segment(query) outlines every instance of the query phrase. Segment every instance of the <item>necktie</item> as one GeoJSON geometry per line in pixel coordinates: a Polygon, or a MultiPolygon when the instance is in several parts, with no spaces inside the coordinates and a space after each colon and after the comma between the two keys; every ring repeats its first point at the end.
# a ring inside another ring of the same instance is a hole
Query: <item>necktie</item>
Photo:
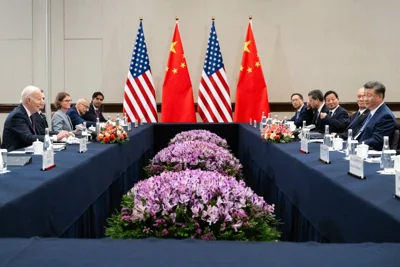
{"type": "Polygon", "coordinates": [[[357,120],[358,122],[358,120],[360,116],[360,112],[358,111],[353,117],[348,127],[348,130],[357,120]]]}
{"type": "Polygon", "coordinates": [[[316,125],[319,119],[320,112],[317,110],[316,112],[315,125],[316,125]]]}
{"type": "Polygon", "coordinates": [[[30,117],[31,122],[31,126],[34,132],[35,135],[36,133],[36,122],[34,114],[33,113],[30,117]]]}
{"type": "Polygon", "coordinates": [[[362,126],[360,130],[355,137],[356,140],[361,134],[372,117],[372,114],[370,113],[367,118],[366,120],[362,126]]]}
{"type": "Polygon", "coordinates": [[[296,114],[296,119],[300,118],[299,117],[300,111],[297,111],[296,114]]]}
{"type": "Polygon", "coordinates": [[[329,117],[332,117],[333,115],[333,111],[329,111],[329,117]]]}

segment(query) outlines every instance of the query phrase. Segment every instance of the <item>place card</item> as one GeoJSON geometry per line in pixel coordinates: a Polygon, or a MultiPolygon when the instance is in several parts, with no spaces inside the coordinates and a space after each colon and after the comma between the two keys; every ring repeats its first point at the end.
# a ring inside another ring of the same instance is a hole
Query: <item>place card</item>
{"type": "Polygon", "coordinates": [[[349,158],[350,158],[349,165],[349,171],[348,173],[349,175],[359,179],[366,179],[365,175],[364,174],[364,163],[363,158],[360,157],[356,155],[350,155],[349,158]]]}
{"type": "Polygon", "coordinates": [[[319,160],[327,164],[330,164],[331,163],[329,159],[329,150],[330,150],[328,146],[327,145],[321,144],[320,147],[320,156],[319,160]]]}
{"type": "Polygon", "coordinates": [[[395,179],[395,198],[399,199],[400,201],[400,170],[398,169],[396,170],[395,179]]]}
{"type": "Polygon", "coordinates": [[[55,167],[56,166],[54,163],[54,154],[52,149],[48,150],[43,151],[42,156],[42,169],[40,170],[46,171],[51,169],[55,167]]]}
{"type": "Polygon", "coordinates": [[[80,138],[79,141],[79,153],[83,153],[87,151],[87,141],[86,137],[82,137],[84,138],[80,138]]]}
{"type": "Polygon", "coordinates": [[[308,145],[309,144],[308,139],[303,137],[303,139],[302,137],[300,143],[301,145],[300,152],[305,154],[309,154],[308,145]]]}

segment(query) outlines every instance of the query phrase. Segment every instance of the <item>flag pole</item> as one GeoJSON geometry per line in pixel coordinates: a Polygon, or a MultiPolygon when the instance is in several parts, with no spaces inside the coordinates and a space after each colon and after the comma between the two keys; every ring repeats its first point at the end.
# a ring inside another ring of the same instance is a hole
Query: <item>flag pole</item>
{"type": "Polygon", "coordinates": [[[49,126],[49,129],[52,129],[51,118],[51,100],[49,99],[52,99],[51,88],[51,52],[51,31],[50,33],[51,27],[51,2],[50,0],[46,0],[45,7],[46,12],[45,19],[45,63],[46,89],[43,89],[45,93],[45,111],[47,122],[49,126]]]}

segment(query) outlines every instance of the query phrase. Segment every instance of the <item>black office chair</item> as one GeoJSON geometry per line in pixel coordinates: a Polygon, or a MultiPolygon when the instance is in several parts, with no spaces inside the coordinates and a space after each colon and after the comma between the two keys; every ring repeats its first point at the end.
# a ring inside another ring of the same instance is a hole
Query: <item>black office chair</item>
{"type": "Polygon", "coordinates": [[[397,146],[396,146],[392,149],[395,149],[397,153],[397,155],[400,155],[400,122],[398,119],[396,122],[396,126],[395,131],[393,135],[395,136],[396,135],[396,131],[398,132],[397,136],[398,136],[397,142],[397,146]]]}
{"type": "Polygon", "coordinates": [[[398,150],[399,148],[400,131],[397,129],[396,128],[392,135],[390,139],[390,149],[394,150],[398,150]]]}

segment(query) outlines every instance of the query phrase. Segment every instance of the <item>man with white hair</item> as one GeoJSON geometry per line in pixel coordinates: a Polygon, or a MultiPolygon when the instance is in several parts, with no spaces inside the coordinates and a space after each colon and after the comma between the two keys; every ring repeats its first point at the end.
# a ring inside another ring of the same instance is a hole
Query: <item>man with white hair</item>
{"type": "Polygon", "coordinates": [[[89,101],[85,99],[78,99],[75,106],[70,108],[66,113],[69,116],[74,128],[76,125],[80,125],[86,122],[86,127],[95,126],[97,122],[87,121],[82,117],[89,111],[89,101]]]}
{"type": "MultiPolygon", "coordinates": [[[[44,135],[40,134],[36,124],[36,114],[43,105],[43,96],[41,90],[34,86],[27,86],[23,91],[21,95],[21,104],[16,107],[8,116],[4,124],[3,135],[3,140],[2,147],[10,151],[16,150],[25,147],[32,145],[33,142],[37,140],[44,141],[44,135]]],[[[69,132],[63,131],[56,135],[52,136],[53,141],[58,141],[69,136],[69,132]]]]}

